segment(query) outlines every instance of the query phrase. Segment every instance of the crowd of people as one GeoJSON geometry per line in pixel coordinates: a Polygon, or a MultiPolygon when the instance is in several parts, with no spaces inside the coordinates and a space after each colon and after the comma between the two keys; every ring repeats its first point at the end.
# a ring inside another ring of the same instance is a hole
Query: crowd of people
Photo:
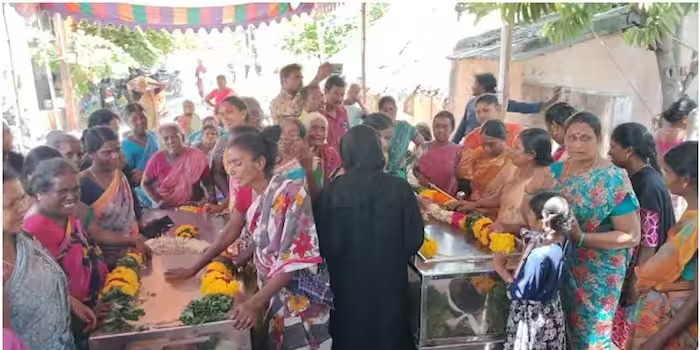
{"type": "Polygon", "coordinates": [[[7,349],[86,349],[88,335],[98,327],[109,308],[97,296],[115,262],[129,247],[151,254],[142,237],[140,219],[144,210],[195,205],[210,213],[227,212],[228,220],[216,239],[193,266],[166,271],[165,279],[174,284],[192,278],[214,258],[224,253],[238,269],[256,272],[256,293],[234,306],[232,317],[235,329],[258,329],[260,345],[274,349],[414,349],[410,320],[407,265],[424,241],[423,215],[437,205],[415,195],[416,186],[432,188],[456,198],[447,209],[467,213],[477,211],[493,219],[492,231],[521,233],[523,253],[515,272],[505,268],[505,255],[494,252],[494,271],[508,283],[510,306],[505,345],[507,349],[627,349],[689,349],[697,347],[697,142],[684,140],[689,112],[698,106],[686,96],[663,114],[669,125],[653,136],[642,124],[627,123],[616,126],[610,136],[607,158],[601,153],[602,127],[598,117],[559,100],[559,91],[542,103],[507,102],[508,112],[543,113],[547,130],[502,121],[494,76],[489,73],[476,75],[472,97],[458,126],[453,114],[444,110],[434,116],[431,128],[420,128],[397,118],[397,102],[390,96],[381,98],[373,114],[359,100],[360,87],[332,74],[332,65],[323,63],[310,83],[304,84],[301,66],[293,64],[280,69],[281,91],[269,107],[275,125],[262,128],[263,110],[255,98],[237,96],[221,76],[217,90],[205,97],[216,113],[200,120],[191,101],[186,101],[176,123],[155,122],[142,102],[129,104],[119,116],[108,109],[92,113],[80,139],[58,130],[48,135],[46,143],[23,156],[13,151],[11,136],[5,126],[3,179],[4,223],[4,344],[7,349]],[[677,219],[672,195],[683,199],[687,210],[677,219]],[[131,128],[127,135],[118,133],[122,122],[131,128]]]}

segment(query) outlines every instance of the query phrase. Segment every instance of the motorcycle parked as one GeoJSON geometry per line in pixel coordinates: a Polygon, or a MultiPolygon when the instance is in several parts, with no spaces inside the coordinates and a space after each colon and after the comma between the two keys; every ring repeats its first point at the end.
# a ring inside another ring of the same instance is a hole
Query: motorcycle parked
{"type": "Polygon", "coordinates": [[[126,82],[109,78],[101,80],[101,81],[98,87],[100,99],[100,107],[110,109],[116,113],[120,113],[123,108],[128,102],[128,95],[126,87],[126,82]]]}
{"type": "Polygon", "coordinates": [[[170,72],[164,69],[159,69],[155,75],[155,79],[159,81],[167,83],[166,93],[171,94],[177,97],[181,96],[182,88],[183,83],[180,77],[180,70],[176,70],[172,72],[170,72]]]}

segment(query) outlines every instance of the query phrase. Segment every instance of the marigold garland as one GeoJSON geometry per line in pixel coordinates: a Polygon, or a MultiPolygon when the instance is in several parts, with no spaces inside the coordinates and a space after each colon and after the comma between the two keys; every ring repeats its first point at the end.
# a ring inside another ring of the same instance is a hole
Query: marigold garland
{"type": "Polygon", "coordinates": [[[177,227],[175,231],[176,237],[192,239],[193,238],[197,238],[198,236],[198,230],[196,226],[191,224],[187,224],[185,225],[181,225],[177,227]]]}
{"type": "Polygon", "coordinates": [[[495,252],[502,252],[508,254],[515,250],[515,238],[512,234],[508,233],[491,233],[489,234],[491,242],[489,246],[490,249],[495,252]]]}
{"type": "MultiPolygon", "coordinates": [[[[510,253],[515,250],[515,237],[509,233],[496,233],[490,232],[490,228],[493,223],[491,219],[477,212],[466,214],[458,212],[453,212],[442,209],[438,209],[428,213],[430,217],[442,222],[448,223],[452,226],[461,230],[465,230],[467,235],[472,236],[483,245],[490,248],[491,251],[498,252],[510,253]]],[[[436,243],[430,242],[431,238],[426,237],[423,245],[421,248],[421,254],[428,259],[437,253],[436,243]],[[432,249],[436,250],[431,256],[432,249]]]]}
{"type": "Polygon", "coordinates": [[[436,240],[430,237],[426,236],[422,245],[420,249],[420,250],[421,255],[427,259],[429,259],[437,255],[438,249],[438,244],[436,240]]]}
{"type": "Polygon", "coordinates": [[[232,298],[242,290],[242,283],[234,278],[234,272],[232,267],[221,261],[214,261],[207,266],[206,271],[202,279],[201,288],[202,296],[218,294],[222,294],[232,298]]]}
{"type": "Polygon", "coordinates": [[[99,296],[103,297],[114,289],[116,289],[134,298],[140,287],[139,273],[143,265],[144,258],[142,253],[134,251],[131,251],[122,258],[117,261],[117,267],[106,276],[106,282],[99,296]]]}
{"type": "Polygon", "coordinates": [[[144,265],[144,257],[143,253],[136,251],[129,251],[126,255],[117,261],[117,267],[107,274],[105,284],[99,294],[100,300],[111,304],[111,308],[106,318],[101,325],[101,329],[105,331],[122,331],[132,329],[130,322],[136,321],[144,314],[143,310],[136,308],[135,302],[140,286],[140,272],[144,265]]]}
{"type": "Polygon", "coordinates": [[[486,217],[482,217],[476,220],[472,226],[472,230],[475,237],[480,242],[487,247],[489,244],[489,227],[493,222],[490,218],[486,217]]]}

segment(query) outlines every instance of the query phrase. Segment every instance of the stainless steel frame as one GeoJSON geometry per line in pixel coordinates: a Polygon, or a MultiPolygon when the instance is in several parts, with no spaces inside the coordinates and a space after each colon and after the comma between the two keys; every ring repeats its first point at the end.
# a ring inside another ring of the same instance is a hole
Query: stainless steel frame
{"type": "MultiPolygon", "coordinates": [[[[411,287],[412,299],[412,306],[419,309],[413,310],[412,321],[418,349],[501,349],[503,340],[503,330],[488,334],[471,336],[433,337],[428,333],[428,324],[429,290],[432,285],[450,283],[451,280],[458,279],[482,278],[488,275],[490,280],[503,284],[495,273],[491,260],[492,256],[489,250],[469,238],[465,239],[465,234],[448,225],[439,223],[426,223],[426,233],[438,242],[438,254],[434,257],[427,259],[420,254],[414,258],[409,267],[409,284],[414,283],[411,287]],[[418,291],[419,295],[416,299],[416,281],[420,284],[418,291]]],[[[508,258],[508,268],[515,268],[519,254],[511,254],[508,258]]],[[[487,305],[483,304],[479,313],[482,318],[488,318],[487,305]]],[[[484,303],[488,299],[484,295],[484,303]]],[[[488,325],[490,320],[485,320],[488,325]]]]}

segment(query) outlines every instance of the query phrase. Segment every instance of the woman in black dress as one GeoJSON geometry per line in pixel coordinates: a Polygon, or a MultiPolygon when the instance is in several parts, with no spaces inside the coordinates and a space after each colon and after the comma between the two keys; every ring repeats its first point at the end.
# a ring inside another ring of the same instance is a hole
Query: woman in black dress
{"type": "Polygon", "coordinates": [[[316,210],[316,218],[322,256],[326,259],[330,274],[335,306],[331,314],[330,332],[333,338],[333,349],[396,350],[411,349],[415,347],[409,324],[408,278],[407,265],[411,256],[415,255],[423,242],[424,228],[416,198],[407,181],[383,172],[384,162],[381,145],[376,132],[368,126],[360,125],[352,128],[341,141],[340,150],[344,172],[322,190],[316,210]]]}
{"type": "Polygon", "coordinates": [[[642,233],[641,242],[634,252],[633,258],[629,266],[620,301],[613,323],[613,342],[620,348],[625,348],[630,329],[629,317],[636,302],[636,296],[633,287],[636,279],[634,275],[634,268],[642,264],[656,252],[659,247],[665,243],[668,231],[675,223],[675,217],[670,193],[664,182],[658,162],[656,146],[652,135],[645,126],[637,123],[624,123],[615,128],[611,136],[609,155],[615,165],[626,170],[635,193],[640,203],[640,216],[642,233]]]}

